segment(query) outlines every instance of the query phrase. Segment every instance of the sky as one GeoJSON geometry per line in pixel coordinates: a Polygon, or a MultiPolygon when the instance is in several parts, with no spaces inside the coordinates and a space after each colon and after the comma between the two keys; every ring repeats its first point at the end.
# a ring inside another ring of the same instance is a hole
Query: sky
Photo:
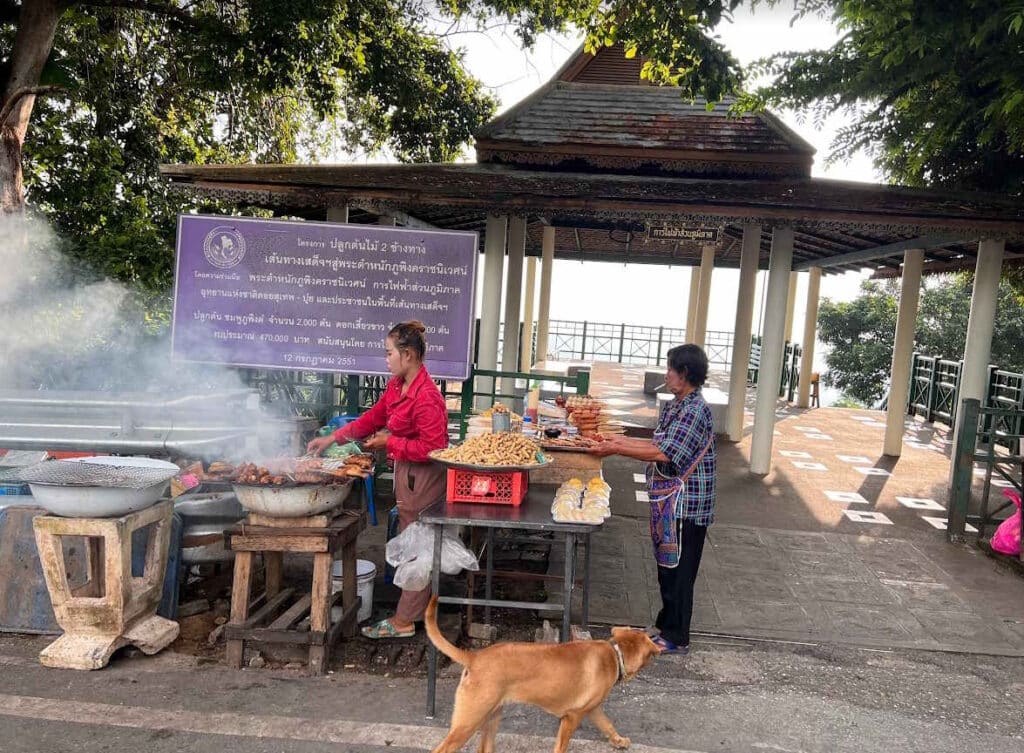
{"type": "MultiPolygon", "coordinates": [[[[681,326],[685,324],[690,269],[677,266],[624,265],[556,260],[553,275],[551,318],[605,322],[681,326]],[[563,283],[572,280],[572,291],[563,283]]],[[[580,44],[583,37],[547,35],[541,38],[533,50],[524,52],[511,32],[493,28],[484,33],[467,33],[454,36],[453,45],[465,47],[467,68],[484,82],[501,101],[501,110],[511,107],[548,81],[580,44]]],[[[808,17],[790,25],[791,11],[780,7],[738,11],[732,23],[723,22],[715,33],[742,64],[779,52],[828,46],[839,37],[830,20],[808,17]]],[[[868,155],[860,154],[847,163],[825,164],[836,129],[844,123],[841,115],[817,124],[795,112],[776,111],[783,121],[817,149],[812,175],[844,180],[882,182],[868,155]]],[[[738,271],[721,269],[713,273],[708,330],[732,331],[734,324],[738,271]]],[[[864,274],[827,275],[822,279],[821,296],[837,301],[855,298],[864,274]]],[[[806,298],[806,273],[801,273],[798,285],[793,330],[801,339],[806,298]]],[[[760,274],[754,311],[759,311],[764,276],[760,274]]],[[[819,346],[814,361],[820,370],[824,365],[819,346]]]]}

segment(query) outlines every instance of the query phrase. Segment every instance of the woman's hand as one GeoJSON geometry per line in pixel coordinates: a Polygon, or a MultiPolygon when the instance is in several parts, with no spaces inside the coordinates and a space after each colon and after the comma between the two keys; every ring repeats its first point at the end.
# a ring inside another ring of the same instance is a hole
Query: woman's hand
{"type": "Polygon", "coordinates": [[[614,438],[608,438],[588,448],[588,452],[599,457],[605,457],[619,453],[620,449],[620,442],[614,438]]]}
{"type": "Polygon", "coordinates": [[[385,431],[381,431],[374,434],[362,443],[364,449],[371,450],[386,449],[387,443],[390,436],[389,432],[385,431]]]}
{"type": "Polygon", "coordinates": [[[307,452],[315,456],[319,456],[323,452],[332,444],[335,442],[333,435],[329,435],[315,438],[308,443],[306,448],[307,452]]]}

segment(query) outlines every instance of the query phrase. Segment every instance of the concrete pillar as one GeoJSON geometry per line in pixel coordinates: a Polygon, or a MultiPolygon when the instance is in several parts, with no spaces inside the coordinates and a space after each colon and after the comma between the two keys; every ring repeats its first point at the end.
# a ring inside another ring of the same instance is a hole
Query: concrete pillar
{"type": "Polygon", "coordinates": [[[348,223],[348,205],[341,205],[343,206],[327,207],[327,222],[348,223]]]}
{"type": "Polygon", "coordinates": [[[799,273],[791,271],[789,279],[789,286],[786,307],[784,331],[784,342],[795,342],[795,338],[793,332],[793,328],[795,309],[795,303],[799,273]]]}
{"type": "MultiPolygon", "coordinates": [[[[821,267],[812,267],[809,271],[808,279],[800,369],[798,389],[797,406],[801,408],[809,408],[810,400],[811,376],[813,367],[820,293],[821,267]]],[[[791,288],[795,285],[790,277],[791,288]]]]}
{"type": "Polygon", "coordinates": [[[712,245],[703,246],[695,321],[694,337],[690,341],[705,347],[712,276],[714,265],[716,247],[712,245]]]}
{"type": "Polygon", "coordinates": [[[537,351],[537,361],[546,361],[549,347],[550,312],[551,289],[555,242],[555,228],[551,226],[544,226],[542,236],[542,250],[541,273],[538,312],[537,351]]]}
{"type": "Polygon", "coordinates": [[[754,300],[760,249],[761,225],[744,225],[740,264],[740,274],[736,315],[734,326],[734,336],[728,407],[727,433],[730,441],[739,442],[742,438],[747,378],[750,350],[754,300]]]}
{"type": "Polygon", "coordinates": [[[923,249],[910,249],[905,252],[901,278],[901,288],[894,342],[883,454],[898,458],[902,451],[907,411],[910,374],[912,362],[924,253],[923,249]]]}
{"type": "MultiPolygon", "coordinates": [[[[984,404],[992,337],[998,297],[998,289],[1005,244],[1002,240],[983,240],[979,244],[963,362],[958,400],[969,398],[979,399],[984,404]]],[[[957,425],[953,439],[953,447],[955,451],[959,430],[957,425]]],[[[950,463],[950,480],[954,463],[950,463]]]]}
{"type": "Polygon", "coordinates": [[[772,245],[769,267],[764,326],[751,450],[751,472],[764,475],[770,472],[775,414],[781,378],[785,339],[784,332],[787,302],[792,262],[794,230],[790,227],[774,227],[772,237],[772,245]]]}
{"type": "Polygon", "coordinates": [[[523,331],[521,347],[521,360],[524,371],[529,371],[533,363],[533,355],[532,351],[534,320],[534,307],[536,280],[537,257],[529,256],[526,263],[526,277],[523,318],[523,331]]]}
{"type": "Polygon", "coordinates": [[[687,343],[691,343],[696,342],[694,338],[696,327],[696,323],[700,282],[700,268],[696,266],[690,267],[690,280],[688,297],[687,302],[687,314],[685,334],[687,343]]]}
{"type": "Polygon", "coordinates": [[[525,253],[526,229],[526,218],[519,216],[512,216],[509,221],[508,236],[507,277],[505,287],[504,327],[501,371],[516,371],[519,352],[519,331],[522,298],[523,268],[525,253]]]}
{"type": "MultiPolygon", "coordinates": [[[[484,370],[497,370],[497,351],[501,310],[502,284],[508,216],[488,215],[486,219],[484,255],[484,272],[481,296],[481,313],[479,329],[479,343],[477,366],[484,370]]],[[[477,389],[481,391],[490,389],[494,383],[492,378],[482,378],[477,380],[477,389]]],[[[476,407],[490,407],[488,399],[479,399],[476,407]]]]}

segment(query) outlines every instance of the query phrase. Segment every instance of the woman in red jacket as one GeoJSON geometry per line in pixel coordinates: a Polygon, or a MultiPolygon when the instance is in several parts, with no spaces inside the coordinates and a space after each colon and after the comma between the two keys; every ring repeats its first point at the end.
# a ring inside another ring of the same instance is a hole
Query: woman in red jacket
{"type": "MultiPolygon", "coordinates": [[[[318,454],[332,443],[370,437],[361,443],[368,450],[385,449],[389,458],[394,461],[394,487],[399,516],[399,529],[403,530],[417,519],[421,511],[444,496],[446,480],[444,468],[430,461],[428,453],[448,446],[447,411],[445,401],[423,364],[426,349],[425,326],[417,321],[400,323],[391,329],[385,341],[387,367],[393,375],[377,403],[361,416],[330,435],[312,440],[308,446],[308,451],[318,454]]],[[[403,590],[395,616],[361,630],[369,638],[400,638],[414,636],[415,622],[422,619],[431,594],[430,587],[420,591],[403,590]]]]}

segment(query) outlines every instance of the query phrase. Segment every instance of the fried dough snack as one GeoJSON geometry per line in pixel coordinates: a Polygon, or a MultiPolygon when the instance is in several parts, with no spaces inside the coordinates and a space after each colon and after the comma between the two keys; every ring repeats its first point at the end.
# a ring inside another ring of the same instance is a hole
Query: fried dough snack
{"type": "Polygon", "coordinates": [[[537,465],[536,455],[538,450],[537,444],[521,434],[513,432],[497,433],[479,434],[468,439],[461,445],[438,452],[433,456],[440,459],[473,465],[537,465]]]}

